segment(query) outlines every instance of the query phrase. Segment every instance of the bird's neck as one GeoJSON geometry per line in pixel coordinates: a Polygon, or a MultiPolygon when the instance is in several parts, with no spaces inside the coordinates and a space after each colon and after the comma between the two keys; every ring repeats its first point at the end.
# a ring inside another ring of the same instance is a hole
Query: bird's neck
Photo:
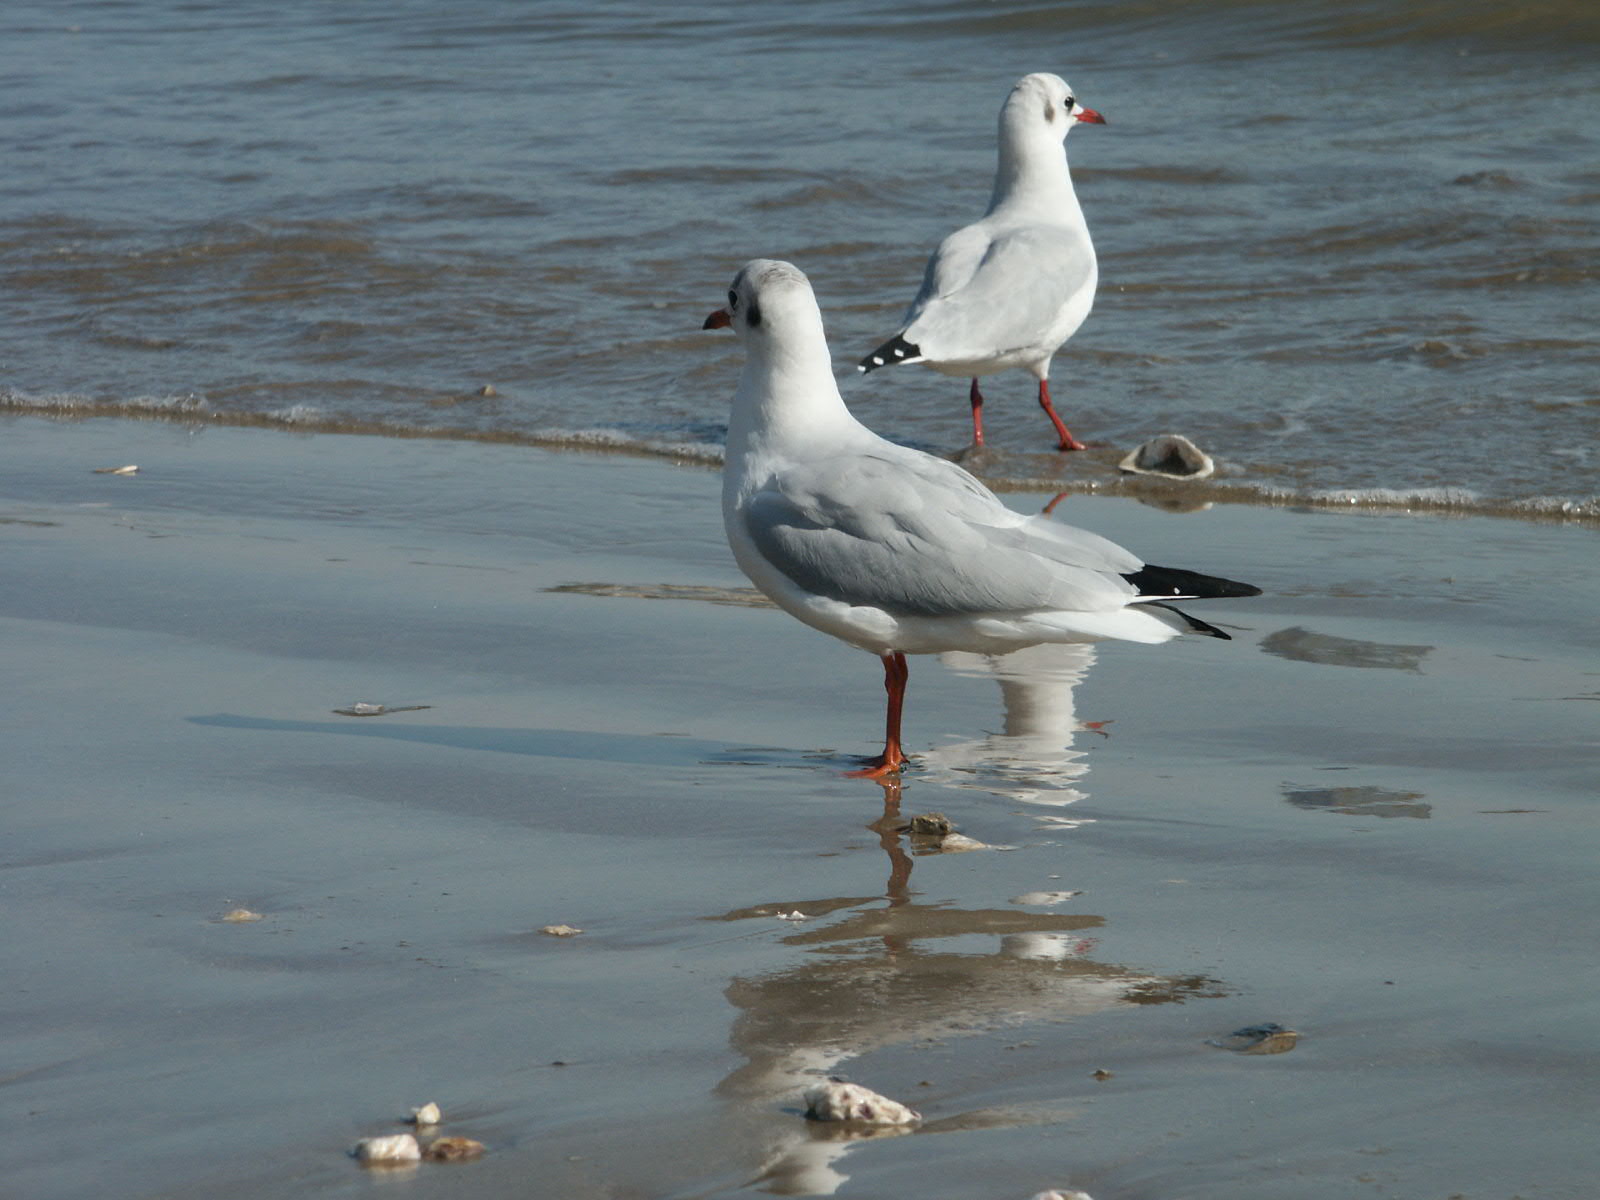
{"type": "Polygon", "coordinates": [[[998,164],[989,209],[990,215],[1001,210],[1026,212],[1060,221],[1082,221],[1082,213],[1073,188],[1063,143],[1051,135],[1035,136],[1002,128],[998,164]]]}
{"type": "Polygon", "coordinates": [[[730,459],[741,455],[779,453],[784,445],[815,444],[820,434],[841,433],[859,427],[840,397],[820,320],[798,329],[786,329],[783,337],[768,337],[746,357],[729,423],[728,448],[730,459]]]}

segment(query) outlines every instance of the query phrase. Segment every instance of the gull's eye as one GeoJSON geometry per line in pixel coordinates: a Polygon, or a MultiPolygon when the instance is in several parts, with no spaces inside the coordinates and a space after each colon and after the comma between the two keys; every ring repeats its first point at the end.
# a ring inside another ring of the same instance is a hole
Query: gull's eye
{"type": "Polygon", "coordinates": [[[727,292],[730,311],[737,309],[738,303],[738,298],[736,292],[731,289],[727,292]]]}
{"type": "Polygon", "coordinates": [[[1075,98],[1069,95],[1065,99],[1065,106],[1069,113],[1076,104],[1075,98]]]}

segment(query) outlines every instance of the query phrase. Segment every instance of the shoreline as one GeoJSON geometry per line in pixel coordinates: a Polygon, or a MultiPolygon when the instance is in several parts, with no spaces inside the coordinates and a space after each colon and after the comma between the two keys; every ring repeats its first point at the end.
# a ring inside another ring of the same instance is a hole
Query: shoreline
{"type": "MultiPolygon", "coordinates": [[[[1001,495],[1053,490],[1068,495],[1123,497],[1178,509],[1220,504],[1279,509],[1306,509],[1493,518],[1600,529],[1600,496],[1481,497],[1467,487],[1436,485],[1387,487],[1292,489],[1228,479],[1168,480],[1118,471],[1125,448],[1095,448],[1062,462],[1061,456],[987,451],[984,458],[1000,466],[998,473],[984,470],[985,463],[920,444],[916,447],[959,461],[1001,495]],[[1088,477],[1069,478],[1040,469],[1049,462],[1093,473],[1088,477]]],[[[252,429],[307,435],[344,436],[499,445],[582,454],[619,455],[720,469],[721,446],[711,442],[653,442],[608,429],[539,432],[448,427],[429,428],[318,415],[315,410],[280,413],[235,413],[190,406],[191,397],[162,398],[148,402],[116,403],[50,397],[20,400],[19,393],[0,391],[0,420],[32,418],[54,421],[111,420],[172,424],[182,427],[252,429]]]]}

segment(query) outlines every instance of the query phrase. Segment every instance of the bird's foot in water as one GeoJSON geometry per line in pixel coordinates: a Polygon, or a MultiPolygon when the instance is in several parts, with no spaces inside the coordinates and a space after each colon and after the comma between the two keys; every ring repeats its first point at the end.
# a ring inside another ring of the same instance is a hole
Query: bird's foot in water
{"type": "Polygon", "coordinates": [[[909,760],[902,754],[891,755],[887,754],[880,755],[860,760],[863,764],[862,769],[845,772],[845,778],[868,778],[883,780],[889,777],[897,777],[909,760]]]}

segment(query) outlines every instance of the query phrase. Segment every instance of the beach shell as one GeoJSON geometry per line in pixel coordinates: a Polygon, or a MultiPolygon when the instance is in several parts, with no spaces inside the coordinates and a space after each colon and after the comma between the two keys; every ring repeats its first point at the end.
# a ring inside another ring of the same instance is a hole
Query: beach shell
{"type": "Polygon", "coordinates": [[[938,847],[941,852],[960,852],[996,848],[977,840],[958,833],[952,833],[939,840],[938,847]]]}
{"type": "Polygon", "coordinates": [[[423,1156],[431,1161],[461,1161],[481,1156],[485,1151],[484,1144],[471,1138],[456,1136],[448,1136],[439,1138],[430,1143],[423,1152],[423,1156]]]}
{"type": "Polygon", "coordinates": [[[430,1126],[439,1124],[442,1118],[441,1110],[437,1104],[432,1101],[422,1106],[413,1108],[409,1119],[411,1123],[420,1126],[430,1126]]]}
{"type": "Polygon", "coordinates": [[[569,925],[562,924],[560,925],[548,925],[540,928],[540,933],[556,937],[571,937],[583,933],[583,930],[569,925]]]}
{"type": "Polygon", "coordinates": [[[481,397],[491,398],[499,395],[498,390],[493,384],[486,384],[478,388],[475,394],[481,397]]]}
{"type": "Polygon", "coordinates": [[[1076,1190],[1066,1191],[1052,1190],[1036,1194],[1031,1200],[1093,1200],[1088,1193],[1076,1190]]]}
{"type": "Polygon", "coordinates": [[[1026,893],[1012,898],[1010,902],[1017,905],[1044,906],[1058,904],[1082,894],[1081,890],[1069,891],[1039,891],[1026,893]]]}
{"type": "Polygon", "coordinates": [[[264,915],[245,908],[237,908],[224,914],[219,920],[228,923],[244,923],[257,922],[264,919],[264,915]]]}
{"type": "Polygon", "coordinates": [[[94,469],[94,473],[126,476],[137,474],[139,470],[138,465],[130,464],[125,466],[106,468],[98,468],[94,469]]]}
{"type": "Polygon", "coordinates": [[[1204,479],[1215,473],[1215,462],[1184,435],[1162,434],[1144,443],[1128,454],[1118,465],[1120,470],[1127,473],[1151,475],[1174,479],[1204,479]]]}
{"type": "Polygon", "coordinates": [[[370,717],[402,712],[417,711],[433,707],[429,705],[414,705],[390,707],[380,704],[365,702],[355,702],[345,708],[332,710],[335,714],[356,717],[370,717]]]}
{"type": "Polygon", "coordinates": [[[830,1080],[806,1091],[804,1097],[807,1104],[806,1118],[821,1121],[847,1121],[878,1125],[903,1126],[921,1122],[921,1115],[908,1107],[859,1085],[836,1080],[830,1080]]]}
{"type": "Polygon", "coordinates": [[[796,922],[808,919],[805,913],[799,910],[795,910],[790,912],[781,912],[775,915],[780,920],[796,922]]]}
{"type": "Polygon", "coordinates": [[[1104,1069],[1097,1069],[1091,1074],[1091,1078],[1098,1082],[1103,1082],[1109,1080],[1114,1077],[1114,1073],[1104,1069]]]}
{"type": "Polygon", "coordinates": [[[391,1165],[420,1162],[421,1151],[415,1136],[409,1134],[363,1138],[356,1143],[351,1152],[364,1165],[391,1165]]]}
{"type": "Polygon", "coordinates": [[[1265,1023],[1242,1028],[1225,1037],[1206,1039],[1207,1044],[1243,1054],[1275,1054],[1290,1051],[1296,1046],[1299,1036],[1298,1032],[1275,1023],[1265,1023]]]}

